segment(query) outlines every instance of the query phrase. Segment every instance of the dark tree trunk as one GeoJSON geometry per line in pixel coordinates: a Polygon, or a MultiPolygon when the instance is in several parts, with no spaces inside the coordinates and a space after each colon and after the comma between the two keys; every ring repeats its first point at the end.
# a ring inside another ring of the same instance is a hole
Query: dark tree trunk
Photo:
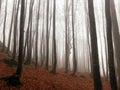
{"type": "Polygon", "coordinates": [[[14,75],[6,77],[0,78],[0,80],[5,80],[6,81],[8,85],[13,86],[19,86],[19,88],[22,84],[20,80],[22,72],[23,65],[22,67],[23,63],[23,50],[24,36],[24,18],[25,20],[24,15],[24,0],[21,0],[21,8],[20,21],[20,31],[19,44],[19,50],[18,63],[17,69],[14,75]]]}
{"type": "Polygon", "coordinates": [[[29,31],[27,42],[27,61],[26,59],[25,64],[30,65],[31,64],[32,54],[32,20],[33,12],[33,8],[34,0],[32,0],[30,1],[29,12],[29,23],[28,27],[29,31]]]}
{"type": "MultiPolygon", "coordinates": [[[[29,31],[27,30],[26,32],[24,31],[25,36],[24,36],[24,49],[23,49],[23,60],[24,60],[23,63],[24,63],[25,60],[25,57],[26,57],[26,47],[27,47],[27,40],[28,38],[27,37],[28,37],[28,33],[27,32],[29,31]],[[25,33],[26,33],[26,34],[25,33]]],[[[27,1],[25,2],[25,10],[24,11],[25,12],[24,14],[25,14],[25,19],[27,15],[27,1]]],[[[28,24],[29,25],[29,24],[28,24]]]]}
{"type": "Polygon", "coordinates": [[[114,0],[110,0],[111,8],[112,24],[113,26],[112,30],[113,29],[112,33],[113,32],[114,48],[115,56],[114,56],[116,60],[117,64],[117,68],[118,78],[118,90],[120,90],[120,40],[119,27],[117,17],[115,6],[115,4],[114,0]]]}
{"type": "Polygon", "coordinates": [[[0,0],[0,12],[1,14],[1,10],[2,0],[0,0]]]}
{"type": "Polygon", "coordinates": [[[2,52],[5,52],[5,47],[6,49],[5,45],[6,35],[5,37],[6,25],[7,13],[7,2],[9,1],[6,1],[5,12],[4,22],[3,27],[3,45],[2,49],[3,47],[2,52]]]}
{"type": "Polygon", "coordinates": [[[16,44],[17,40],[17,28],[18,22],[17,24],[18,19],[18,15],[19,7],[19,2],[21,1],[18,1],[18,5],[15,11],[15,13],[14,26],[13,37],[14,41],[13,46],[13,53],[12,57],[14,61],[16,58],[16,46],[17,42],[16,44]]]}
{"type": "Polygon", "coordinates": [[[54,0],[53,14],[53,64],[51,73],[56,74],[57,61],[56,48],[56,0],[54,0]]]}
{"type": "Polygon", "coordinates": [[[23,50],[24,36],[24,18],[25,20],[24,15],[25,17],[24,12],[24,2],[26,1],[22,0],[21,1],[21,9],[20,22],[20,33],[19,37],[20,35],[19,40],[19,50],[18,63],[17,69],[15,74],[21,77],[22,72],[23,58],[23,50]]]}
{"type": "Polygon", "coordinates": [[[69,53],[68,52],[69,47],[68,40],[68,11],[69,13],[68,8],[68,0],[66,0],[65,13],[65,73],[69,72],[68,71],[68,64],[69,58],[68,57],[69,53]]]}
{"type": "Polygon", "coordinates": [[[47,4],[46,13],[47,11],[46,19],[47,17],[46,22],[46,60],[45,69],[48,70],[49,57],[49,35],[48,34],[49,30],[48,32],[49,28],[48,29],[49,21],[49,0],[47,0],[47,4]]]}
{"type": "Polygon", "coordinates": [[[77,71],[77,65],[76,54],[75,41],[75,36],[74,23],[74,18],[75,20],[74,15],[74,0],[72,0],[72,30],[73,42],[73,71],[72,75],[76,75],[75,74],[77,71]]]}
{"type": "Polygon", "coordinates": [[[106,28],[107,32],[107,36],[108,50],[108,56],[109,70],[110,79],[111,89],[113,90],[117,90],[117,82],[115,72],[114,56],[113,47],[112,34],[112,23],[110,9],[110,0],[106,0],[105,5],[105,9],[106,19],[106,23],[107,27],[106,28]]]}
{"type": "Polygon", "coordinates": [[[99,59],[98,61],[98,51],[97,40],[96,29],[95,20],[94,11],[93,0],[88,0],[89,15],[90,23],[90,29],[91,43],[92,56],[93,70],[93,74],[94,84],[95,88],[93,89],[98,90],[102,90],[102,84],[100,76],[99,59]]]}

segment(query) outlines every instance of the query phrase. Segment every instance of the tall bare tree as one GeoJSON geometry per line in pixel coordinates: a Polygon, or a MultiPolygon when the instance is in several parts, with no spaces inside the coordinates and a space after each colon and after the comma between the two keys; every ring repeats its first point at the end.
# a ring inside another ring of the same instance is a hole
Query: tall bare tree
{"type": "Polygon", "coordinates": [[[38,61],[38,33],[39,25],[40,13],[40,6],[41,0],[39,0],[38,10],[37,14],[37,18],[36,22],[37,20],[36,29],[36,36],[35,40],[36,38],[35,45],[35,63],[36,61],[35,66],[37,69],[38,61]]]}
{"type": "Polygon", "coordinates": [[[20,21],[20,29],[19,42],[19,51],[18,62],[18,66],[16,71],[16,75],[20,76],[19,77],[19,79],[20,79],[22,72],[23,58],[23,50],[24,36],[24,22],[25,18],[23,17],[25,17],[24,12],[24,7],[25,1],[23,0],[21,0],[21,8],[20,21]]]}
{"type": "Polygon", "coordinates": [[[89,27],[90,29],[89,19],[87,5],[86,1],[84,4],[85,4],[85,10],[86,16],[85,20],[87,29],[87,42],[88,50],[89,60],[90,64],[89,62],[90,66],[89,65],[91,72],[93,72],[93,65],[91,51],[91,45],[90,38],[91,40],[90,35],[89,27]]]}
{"type": "Polygon", "coordinates": [[[75,22],[73,21],[75,20],[74,16],[75,18],[74,13],[75,13],[74,10],[74,0],[72,0],[72,30],[73,42],[73,71],[72,76],[73,74],[74,76],[77,71],[77,63],[76,54],[75,41],[75,31],[74,28],[75,30],[74,26],[75,22]]]}
{"type": "Polygon", "coordinates": [[[24,18],[25,20],[24,15],[25,17],[24,12],[24,0],[21,0],[21,8],[20,21],[20,31],[19,29],[20,33],[19,37],[20,35],[19,40],[19,50],[18,63],[17,68],[15,74],[14,74],[11,76],[0,78],[0,80],[5,80],[6,81],[8,85],[15,86],[22,86],[22,84],[20,80],[22,72],[23,65],[22,67],[23,63],[23,50],[24,36],[24,18]]]}
{"type": "Polygon", "coordinates": [[[65,71],[67,74],[68,70],[68,60],[69,62],[68,57],[68,47],[69,49],[68,45],[69,47],[68,42],[68,0],[66,0],[65,9],[65,71]]]}
{"type": "Polygon", "coordinates": [[[100,70],[99,66],[98,51],[97,41],[96,28],[95,20],[94,9],[93,0],[88,0],[88,5],[89,13],[90,25],[90,29],[91,43],[92,56],[93,70],[93,74],[94,84],[95,88],[93,89],[98,90],[102,90],[102,84],[100,76],[100,70]]]}
{"type": "Polygon", "coordinates": [[[49,34],[48,36],[49,30],[49,0],[47,0],[47,4],[46,13],[47,13],[46,18],[46,62],[45,67],[47,71],[48,69],[49,57],[49,34]]]}
{"type": "Polygon", "coordinates": [[[21,0],[21,8],[20,21],[20,29],[19,42],[19,50],[18,63],[17,69],[15,74],[10,80],[9,78],[9,83],[13,82],[14,83],[13,86],[14,84],[18,85],[22,85],[22,83],[20,81],[21,76],[22,72],[23,65],[22,67],[23,63],[23,50],[24,36],[24,21],[25,17],[24,12],[24,4],[25,4],[24,0],[21,0]]]}
{"type": "Polygon", "coordinates": [[[106,0],[105,3],[105,7],[106,21],[106,26],[107,24],[106,28],[107,32],[107,36],[108,50],[108,58],[109,68],[110,82],[112,90],[117,90],[117,85],[115,72],[114,59],[113,45],[112,36],[112,23],[111,19],[110,6],[110,0],[106,0]]]}
{"type": "Polygon", "coordinates": [[[28,26],[27,31],[28,29],[27,33],[28,31],[28,36],[26,37],[27,41],[26,40],[27,44],[27,58],[25,64],[31,65],[29,64],[31,64],[32,54],[32,30],[33,24],[32,26],[33,21],[32,23],[33,15],[33,10],[34,0],[32,0],[30,1],[29,12],[29,19],[28,26]]]}
{"type": "Polygon", "coordinates": [[[13,37],[14,41],[13,46],[13,52],[12,57],[14,61],[16,57],[17,49],[16,50],[17,46],[16,48],[17,44],[16,46],[17,43],[17,33],[18,29],[17,28],[18,24],[17,20],[18,22],[18,18],[19,6],[19,2],[20,2],[19,0],[15,11],[15,13],[14,24],[13,37]]]}
{"type": "Polygon", "coordinates": [[[41,66],[43,66],[45,58],[45,38],[44,31],[45,19],[45,1],[43,4],[43,13],[41,14],[43,14],[42,27],[41,37],[40,42],[41,42],[40,49],[40,54],[41,62],[41,66]]]}
{"type": "Polygon", "coordinates": [[[115,6],[115,2],[114,4],[115,1],[114,0],[110,0],[111,5],[111,9],[112,21],[113,29],[112,27],[113,31],[111,32],[113,32],[114,46],[115,51],[114,49],[115,53],[115,58],[117,63],[117,67],[118,79],[118,90],[120,89],[120,57],[119,53],[120,55],[120,50],[119,46],[120,44],[120,40],[119,27],[117,17],[115,6]]]}
{"type": "Polygon", "coordinates": [[[54,4],[53,9],[53,64],[51,73],[56,74],[57,61],[56,48],[56,0],[54,0],[54,2],[53,6],[54,4]]]}
{"type": "Polygon", "coordinates": [[[5,34],[6,30],[6,25],[7,13],[7,5],[8,1],[6,0],[5,13],[3,26],[3,47],[2,52],[6,51],[5,50],[5,46],[6,42],[5,44],[6,36],[5,34]]]}

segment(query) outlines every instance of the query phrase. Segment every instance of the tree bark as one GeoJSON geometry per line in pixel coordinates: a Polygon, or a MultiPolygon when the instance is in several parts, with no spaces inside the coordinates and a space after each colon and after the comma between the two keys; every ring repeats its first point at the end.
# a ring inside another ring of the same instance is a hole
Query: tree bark
{"type": "Polygon", "coordinates": [[[54,0],[53,14],[53,64],[51,73],[56,74],[57,61],[56,48],[56,0],[54,0]]]}
{"type": "Polygon", "coordinates": [[[47,12],[46,19],[46,60],[45,69],[48,70],[49,57],[49,35],[48,34],[49,30],[48,32],[49,28],[48,29],[49,21],[49,0],[47,0],[47,5],[46,12],[47,12]]]}
{"type": "Polygon", "coordinates": [[[119,28],[117,18],[115,7],[114,0],[107,0],[106,3],[106,12],[107,28],[107,32],[108,38],[107,36],[108,42],[108,49],[111,49],[109,50],[108,51],[109,59],[109,63],[110,77],[110,81],[112,90],[115,90],[120,89],[120,84],[119,86],[120,82],[120,60],[119,62],[120,56],[120,51],[119,47],[120,41],[119,28]],[[115,56],[117,63],[118,79],[118,85],[119,85],[117,88],[117,81],[115,73],[114,57],[114,51],[115,51],[115,56]],[[113,44],[112,39],[114,40],[114,44],[115,50],[113,51],[113,44]],[[111,12],[110,10],[111,8],[111,12]]]}
{"type": "Polygon", "coordinates": [[[39,22],[40,16],[39,18],[40,14],[40,6],[41,0],[39,0],[38,10],[37,14],[37,18],[36,22],[37,20],[36,29],[36,35],[35,48],[35,66],[37,69],[38,63],[38,32],[39,26],[39,22]]]}
{"type": "Polygon", "coordinates": [[[93,0],[88,0],[89,15],[90,23],[90,29],[91,43],[92,56],[93,68],[93,72],[94,86],[94,90],[102,90],[103,88],[102,89],[102,84],[100,76],[100,70],[99,66],[98,51],[97,41],[96,28],[95,22],[94,9],[93,0]]]}
{"type": "Polygon", "coordinates": [[[75,40],[75,36],[74,23],[74,18],[75,20],[74,15],[74,0],[72,0],[72,31],[73,43],[73,70],[72,75],[76,75],[75,74],[77,71],[77,66],[76,53],[75,40]]]}
{"type": "Polygon", "coordinates": [[[13,37],[14,41],[13,46],[13,52],[12,57],[14,61],[16,58],[16,54],[17,50],[16,52],[17,45],[16,47],[17,41],[17,29],[18,21],[17,23],[18,19],[18,15],[19,7],[19,2],[21,1],[18,1],[18,3],[17,7],[15,11],[15,13],[14,26],[13,37]]]}

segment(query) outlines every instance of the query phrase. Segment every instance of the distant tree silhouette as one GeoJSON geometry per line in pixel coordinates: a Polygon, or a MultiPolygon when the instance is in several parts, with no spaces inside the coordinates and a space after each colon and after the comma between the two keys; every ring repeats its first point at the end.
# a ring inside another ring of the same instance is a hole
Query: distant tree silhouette
{"type": "Polygon", "coordinates": [[[68,5],[68,0],[65,0],[65,73],[69,72],[68,71],[68,67],[69,57],[69,53],[68,55],[69,51],[67,50],[69,50],[68,37],[69,39],[68,34],[68,17],[69,19],[68,12],[69,14],[68,5]]]}
{"type": "Polygon", "coordinates": [[[40,14],[40,6],[41,0],[39,0],[38,10],[37,13],[36,18],[37,16],[36,23],[37,21],[36,28],[36,37],[35,40],[36,38],[35,43],[35,66],[37,69],[38,63],[38,32],[39,26],[40,14]]]}
{"type": "Polygon", "coordinates": [[[5,45],[6,43],[5,44],[6,36],[6,32],[5,34],[6,30],[6,25],[7,13],[7,7],[8,1],[6,1],[5,12],[4,20],[3,27],[3,47],[2,52],[5,52],[5,45]]]}
{"type": "Polygon", "coordinates": [[[46,18],[46,58],[45,69],[48,70],[49,57],[49,34],[48,36],[49,32],[49,0],[47,0],[47,4],[46,13],[47,13],[46,18]]]}
{"type": "Polygon", "coordinates": [[[32,0],[30,1],[29,12],[29,19],[27,31],[28,33],[26,44],[27,42],[27,54],[26,58],[27,56],[25,63],[25,64],[30,65],[31,64],[32,56],[32,39],[33,33],[32,35],[32,30],[33,24],[32,26],[33,21],[32,23],[33,19],[32,21],[33,17],[33,10],[34,0],[32,0]]]}
{"type": "Polygon", "coordinates": [[[56,74],[57,61],[57,57],[56,53],[57,55],[56,50],[56,0],[54,0],[54,2],[53,6],[54,4],[53,9],[53,64],[51,73],[56,74]]]}
{"type": "Polygon", "coordinates": [[[74,14],[75,13],[74,10],[74,0],[72,0],[72,30],[73,42],[73,71],[72,76],[73,74],[74,76],[77,71],[77,63],[76,54],[75,41],[75,30],[74,25],[75,21],[74,23],[75,18],[73,17],[75,17],[74,14]]]}
{"type": "Polygon", "coordinates": [[[15,9],[15,13],[14,24],[13,37],[14,40],[13,45],[13,52],[12,56],[13,60],[15,60],[17,52],[17,36],[18,28],[17,30],[18,22],[17,23],[18,19],[19,6],[20,1],[18,1],[17,8],[15,9]]]}

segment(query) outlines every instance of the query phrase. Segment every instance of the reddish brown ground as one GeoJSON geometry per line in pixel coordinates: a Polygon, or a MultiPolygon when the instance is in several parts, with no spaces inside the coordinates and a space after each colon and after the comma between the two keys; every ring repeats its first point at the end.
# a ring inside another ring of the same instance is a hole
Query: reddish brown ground
{"type": "MultiPolygon", "coordinates": [[[[22,88],[8,87],[4,81],[0,81],[0,90],[94,90],[93,86],[93,82],[92,78],[88,75],[85,75],[85,77],[80,77],[82,76],[78,75],[74,77],[69,74],[64,74],[60,69],[57,74],[58,75],[53,75],[51,74],[43,68],[33,69],[35,68],[24,66],[23,71],[22,77],[21,80],[23,84],[23,87],[22,88]]],[[[7,66],[7,65],[0,61],[0,77],[6,76],[10,75],[15,72],[15,67],[11,67],[13,68],[7,66]]],[[[110,90],[110,87],[108,83],[104,80],[103,81],[104,90],[110,90]]],[[[0,56],[1,58],[1,53],[0,56]]]]}

